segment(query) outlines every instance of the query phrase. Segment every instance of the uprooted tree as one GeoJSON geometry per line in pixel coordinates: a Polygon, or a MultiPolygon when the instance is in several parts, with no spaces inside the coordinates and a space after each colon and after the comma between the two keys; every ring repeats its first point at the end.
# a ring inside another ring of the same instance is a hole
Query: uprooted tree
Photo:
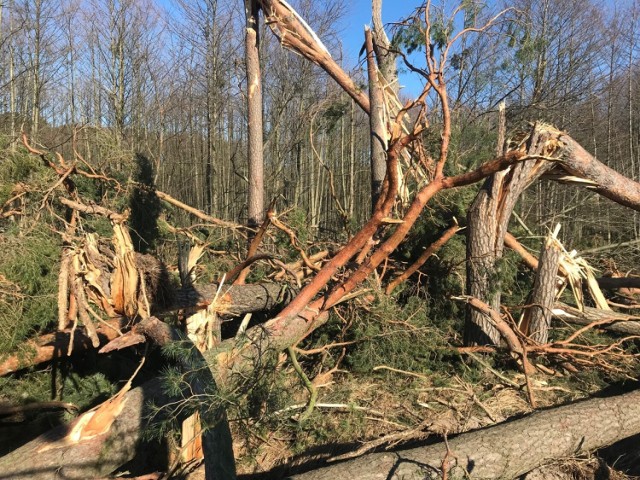
{"type": "MultiPolygon", "coordinates": [[[[583,331],[628,320],[612,312],[594,320],[568,338],[549,343],[547,333],[552,313],[560,318],[556,303],[563,285],[569,283],[579,297],[580,286],[569,257],[551,234],[538,260],[529,258],[527,264],[539,269],[524,322],[519,327],[501,312],[501,293],[497,270],[505,245],[516,247],[508,233],[510,216],[523,191],[541,177],[577,182],[624,206],[640,211],[640,185],[603,165],[565,133],[540,122],[521,130],[492,160],[458,175],[447,175],[453,123],[445,73],[452,47],[464,35],[483,32],[500,19],[500,13],[482,26],[470,26],[425,45],[426,68],[417,68],[403,55],[407,67],[423,78],[424,90],[414,99],[402,103],[384,75],[393,76],[388,60],[396,54],[381,28],[379,17],[365,37],[369,82],[368,97],[338,64],[304,20],[286,3],[279,0],[247,0],[247,44],[256,43],[255,28],[259,9],[283,46],[325,70],[370,117],[371,169],[384,157],[384,178],[372,174],[373,212],[361,228],[330,255],[307,256],[291,230],[270,210],[264,220],[256,210],[262,201],[249,202],[250,245],[248,257],[225,274],[216,285],[195,286],[190,278],[204,246],[188,248],[180,263],[181,286],[174,285],[166,278],[166,266],[153,257],[136,253],[127,229],[127,214],[82,199],[74,182],[90,179],[121,189],[120,182],[89,167],[81,168],[80,155],[73,162],[34,147],[24,134],[23,145],[55,175],[54,191],[65,216],[58,289],[58,333],[34,341],[35,357],[5,359],[0,366],[3,375],[27,365],[73,355],[82,349],[101,348],[106,352],[146,343],[157,345],[185,344],[189,354],[180,360],[185,372],[183,392],[166,392],[157,378],[134,388],[131,379],[116,395],[67,424],[37,438],[0,459],[1,478],[87,478],[107,476],[132,458],[146,416],[158,413],[146,403],[151,397],[164,413],[191,424],[191,437],[201,437],[207,479],[235,477],[232,442],[223,403],[203,400],[223,390],[239,390],[277,354],[294,346],[326,323],[332,309],[349,298],[403,244],[427,206],[445,193],[484,181],[467,213],[467,294],[456,299],[467,304],[466,346],[499,349],[503,344],[522,370],[530,404],[536,406],[530,378],[536,368],[531,358],[546,355],[585,358],[614,352],[623,356],[626,338],[614,345],[592,347],[573,343],[583,331]],[[281,265],[283,275],[295,278],[302,287],[294,293],[274,282],[243,285],[248,267],[269,255],[258,253],[260,243],[270,225],[285,233],[302,260],[281,265]],[[223,341],[220,329],[220,316],[277,310],[271,318],[223,341]],[[78,225],[84,215],[107,220],[114,235],[109,241],[82,232],[78,225]],[[184,325],[172,326],[161,320],[164,312],[182,310],[184,325]],[[310,278],[302,286],[298,273],[306,271],[310,278]]],[[[354,476],[424,475],[428,472],[444,476],[457,467],[480,478],[511,477],[525,473],[550,459],[602,447],[622,438],[640,433],[636,392],[624,397],[576,404],[456,438],[443,446],[414,449],[391,455],[381,454],[311,475],[307,478],[354,476]],[[606,407],[631,420],[607,425],[596,439],[584,436],[584,418],[592,419],[606,407]],[[500,448],[494,438],[523,449],[500,448]],[[522,449],[537,450],[524,463],[522,449]],[[531,446],[522,440],[522,434],[535,440],[531,446]],[[566,418],[575,418],[574,425],[565,425],[566,418]],[[549,427],[562,433],[548,435],[549,427]]],[[[406,271],[387,284],[388,295],[459,231],[455,222],[406,271]]],[[[147,192],[209,223],[245,233],[247,228],[211,217],[158,190],[147,192]]],[[[430,39],[435,23],[427,6],[415,14],[424,18],[413,25],[422,38],[430,39]]],[[[259,71],[248,83],[249,112],[259,116],[260,81],[259,71]]],[[[250,130],[249,156],[260,156],[262,134],[250,130]]],[[[247,69],[259,65],[257,48],[247,48],[247,69]]],[[[602,306],[596,278],[586,277],[598,306],[602,306]]],[[[589,311],[578,301],[578,312],[566,312],[562,318],[583,317],[589,311]]]]}

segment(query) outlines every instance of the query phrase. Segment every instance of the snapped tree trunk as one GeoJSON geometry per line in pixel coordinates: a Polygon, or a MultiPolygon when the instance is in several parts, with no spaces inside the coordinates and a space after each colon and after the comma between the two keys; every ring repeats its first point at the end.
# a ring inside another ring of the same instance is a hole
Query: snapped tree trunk
{"type": "MultiPolygon", "coordinates": [[[[553,153],[557,148],[557,130],[544,126],[536,125],[524,146],[526,153],[532,159],[523,161],[488,177],[476,197],[467,214],[467,295],[481,300],[488,304],[496,311],[500,311],[501,296],[499,262],[503,255],[504,239],[513,209],[522,192],[541,175],[552,167],[553,163],[539,157],[553,153]]],[[[482,313],[467,306],[465,333],[465,345],[495,345],[499,343],[500,337],[499,333],[482,313]]],[[[522,148],[519,144],[516,149],[522,148]]]]}
{"type": "MultiPolygon", "coordinates": [[[[191,286],[178,290],[169,304],[152,310],[168,311],[177,310],[196,310],[208,307],[220,315],[237,316],[250,313],[270,311],[287,304],[292,296],[292,291],[276,283],[266,283],[264,284],[236,285],[224,285],[212,284],[200,286],[191,286]],[[214,300],[216,305],[210,306],[214,300]]],[[[6,358],[0,361],[0,376],[66,356],[71,338],[70,330],[65,330],[41,336],[31,341],[27,346],[27,353],[6,358]]],[[[123,317],[108,320],[96,330],[101,346],[119,336],[118,329],[123,329],[131,322],[123,317]]],[[[73,354],[94,348],[83,327],[79,327],[74,334],[73,354]]],[[[154,298],[148,293],[147,298],[152,307],[154,298]]]]}
{"type": "Polygon", "coordinates": [[[534,284],[521,327],[521,331],[527,335],[533,340],[541,344],[547,344],[554,302],[558,291],[557,273],[562,251],[554,236],[549,235],[541,248],[539,266],[536,273],[534,284]]]}
{"type": "Polygon", "coordinates": [[[326,468],[290,477],[296,480],[332,480],[340,478],[376,480],[399,479],[444,479],[442,468],[446,469],[449,478],[495,479],[508,479],[518,477],[549,461],[595,450],[640,433],[640,390],[622,395],[608,398],[598,398],[534,413],[524,418],[473,432],[462,434],[448,441],[448,447],[443,443],[392,452],[371,454],[326,468]]]}
{"type": "MultiPolygon", "coordinates": [[[[152,399],[157,407],[176,400],[163,395],[160,380],[154,379],[124,394],[122,411],[116,416],[110,428],[99,435],[76,443],[62,440],[79,421],[57,428],[35,439],[0,459],[0,478],[25,479],[94,478],[106,476],[133,458],[147,422],[146,417],[151,413],[146,402],[152,399]],[[31,459],[28,463],[23,460],[31,459]]],[[[209,369],[200,369],[211,373],[210,383],[226,389],[233,389],[234,382],[241,381],[244,374],[265,363],[266,358],[296,343],[310,331],[324,324],[329,317],[326,313],[319,315],[305,310],[299,315],[295,314],[278,317],[264,324],[253,327],[238,339],[228,339],[202,355],[209,369]]],[[[165,335],[165,327],[156,325],[156,329],[144,333],[150,335],[155,332],[165,335]]],[[[206,415],[213,418],[224,413],[213,407],[206,415]]],[[[214,456],[217,462],[223,462],[228,456],[220,457],[214,456]]],[[[153,339],[157,343],[162,343],[161,336],[153,339]]],[[[217,441],[225,436],[217,432],[217,441]]]]}

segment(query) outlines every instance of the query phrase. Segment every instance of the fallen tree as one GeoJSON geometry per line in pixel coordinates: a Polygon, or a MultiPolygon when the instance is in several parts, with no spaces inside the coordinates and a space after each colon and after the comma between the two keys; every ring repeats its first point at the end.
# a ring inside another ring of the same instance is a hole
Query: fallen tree
{"type": "Polygon", "coordinates": [[[558,320],[568,323],[587,326],[598,322],[597,328],[599,328],[621,334],[630,335],[640,335],[640,317],[611,311],[605,311],[595,308],[589,307],[585,307],[581,310],[575,307],[567,305],[563,303],[557,302],[552,312],[554,317],[558,320]]]}
{"type": "Polygon", "coordinates": [[[595,450],[640,433],[640,390],[622,395],[606,398],[598,398],[534,413],[524,418],[460,435],[443,443],[393,452],[375,453],[318,470],[289,477],[298,480],[333,480],[338,478],[361,479],[414,479],[471,478],[476,479],[515,478],[554,459],[568,457],[595,450]]]}
{"type": "MultiPolygon", "coordinates": [[[[547,155],[555,152],[556,137],[546,137],[553,142],[551,151],[537,149],[540,131],[534,130],[529,145],[519,145],[504,154],[472,171],[452,177],[445,176],[451,132],[451,117],[443,71],[449,44],[438,59],[433,51],[428,52],[429,70],[423,71],[426,87],[418,100],[408,103],[388,123],[387,169],[379,200],[370,219],[317,273],[314,277],[277,317],[262,325],[253,328],[236,339],[226,341],[206,352],[204,356],[216,384],[232,388],[245,379],[244,374],[262,366],[267,358],[296,343],[326,322],[329,310],[341,301],[385,261],[404,239],[430,200],[441,191],[472,184],[502,170],[509,169],[504,175],[514,175],[515,167],[529,160],[545,165],[558,159],[547,155]],[[410,146],[416,164],[421,167],[417,191],[413,201],[405,211],[396,207],[400,180],[398,172],[399,158],[410,146]],[[423,133],[430,127],[427,118],[427,105],[439,105],[442,120],[440,148],[435,161],[424,152],[433,150],[422,143],[423,133]],[[390,226],[388,236],[379,243],[371,241],[381,228],[390,226]],[[362,258],[355,270],[342,270],[353,257],[362,258]],[[407,127],[408,117],[415,123],[407,127]]],[[[108,428],[82,441],[69,442],[68,429],[60,428],[57,436],[43,436],[0,460],[0,472],[12,478],[42,472],[42,478],[50,478],[69,463],[65,476],[86,478],[92,470],[103,475],[113,471],[115,464],[130,459],[134,452],[133,446],[140,437],[140,415],[130,409],[143,409],[138,397],[148,390],[156,400],[167,400],[154,395],[156,384],[148,384],[121,394],[119,402],[120,409],[108,428]],[[34,458],[32,464],[26,467],[19,462],[25,458],[34,458]],[[127,440],[120,449],[118,435],[126,435],[127,440]],[[116,426],[120,418],[128,424],[121,430],[116,426]],[[106,450],[110,460],[105,462],[102,457],[106,450]],[[81,472],[72,470],[80,465],[86,469],[81,472]]],[[[269,26],[280,29],[282,42],[324,67],[329,63],[334,75],[363,108],[368,111],[368,99],[343,73],[309,33],[298,32],[304,23],[282,1],[260,1],[265,8],[271,5],[269,26]]],[[[124,313],[149,313],[149,307],[141,296],[145,281],[140,282],[131,251],[124,251],[121,262],[125,267],[118,272],[117,292],[111,298],[124,313]]],[[[112,222],[122,221],[107,212],[112,222]]],[[[549,146],[543,137],[542,147],[549,146]]]]}
{"type": "MultiPolygon", "coordinates": [[[[131,378],[118,394],[97,407],[84,413],[67,425],[62,425],[44,434],[0,459],[0,479],[36,479],[40,480],[64,478],[75,479],[99,478],[109,474],[133,458],[149,424],[149,418],[159,417],[154,405],[166,405],[173,401],[178,418],[187,416],[183,398],[169,396],[158,378],[131,390],[131,378]],[[23,462],[25,458],[32,459],[27,463],[23,462]]],[[[216,472],[226,478],[236,478],[230,434],[224,411],[220,409],[210,409],[205,403],[200,411],[202,419],[207,421],[208,427],[203,436],[205,455],[205,467],[209,475],[216,472]]],[[[192,348],[182,358],[186,368],[185,373],[190,390],[186,395],[213,395],[217,390],[216,382],[205,365],[202,356],[197,349],[192,348]]],[[[136,325],[136,333],[143,335],[156,345],[163,346],[182,339],[175,329],[153,317],[149,317],[136,325]]]]}
{"type": "MultiPolygon", "coordinates": [[[[235,316],[250,313],[271,311],[288,303],[292,295],[291,289],[275,283],[266,283],[262,284],[238,285],[226,285],[212,284],[200,286],[193,286],[175,291],[172,303],[160,309],[164,313],[177,310],[208,308],[214,302],[212,310],[221,315],[235,316]]],[[[25,353],[9,357],[0,362],[0,376],[60,358],[68,356],[69,344],[73,338],[72,352],[77,353],[95,348],[86,332],[85,327],[80,326],[71,335],[71,329],[44,335],[29,342],[25,349],[25,353]]],[[[123,317],[107,320],[96,329],[100,341],[99,345],[103,345],[121,335],[122,330],[130,326],[131,322],[123,317]]]]}

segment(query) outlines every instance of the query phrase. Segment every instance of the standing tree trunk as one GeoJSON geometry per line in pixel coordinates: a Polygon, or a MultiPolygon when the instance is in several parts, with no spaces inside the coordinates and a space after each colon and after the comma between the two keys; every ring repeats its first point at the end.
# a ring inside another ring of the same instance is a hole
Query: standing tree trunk
{"type": "Polygon", "coordinates": [[[397,95],[398,93],[398,77],[396,61],[396,55],[391,49],[390,42],[384,30],[382,19],[382,0],[372,0],[372,15],[374,48],[380,72],[385,82],[385,89],[388,88],[397,95]]]}
{"type": "Polygon", "coordinates": [[[371,171],[371,212],[375,211],[376,205],[382,191],[382,186],[386,171],[387,132],[384,119],[385,112],[383,92],[378,79],[378,71],[374,57],[372,34],[370,30],[366,27],[365,32],[365,43],[367,54],[367,60],[369,84],[370,113],[369,117],[370,125],[370,149],[371,171]]]}
{"type": "Polygon", "coordinates": [[[554,235],[549,235],[542,247],[533,288],[528,304],[529,306],[525,312],[523,321],[520,329],[533,340],[541,344],[547,343],[549,330],[555,298],[558,291],[557,276],[562,250],[554,235]]]}
{"type": "MultiPolygon", "coordinates": [[[[526,153],[533,158],[514,165],[505,170],[488,177],[475,199],[467,214],[467,294],[486,302],[496,311],[500,311],[500,273],[498,262],[502,257],[504,245],[504,238],[513,209],[522,192],[537,178],[552,167],[554,163],[540,158],[540,156],[550,156],[559,146],[555,138],[559,133],[550,127],[536,125],[526,144],[519,144],[515,149],[525,149],[526,153]]],[[[465,331],[465,345],[497,345],[500,340],[500,334],[487,317],[476,309],[467,306],[467,317],[465,331]]]]}
{"type": "Polygon", "coordinates": [[[259,58],[258,14],[259,8],[257,0],[245,0],[246,26],[245,56],[247,81],[248,121],[248,177],[249,181],[248,198],[248,226],[256,229],[262,222],[264,218],[264,199],[263,131],[261,77],[259,58]]]}

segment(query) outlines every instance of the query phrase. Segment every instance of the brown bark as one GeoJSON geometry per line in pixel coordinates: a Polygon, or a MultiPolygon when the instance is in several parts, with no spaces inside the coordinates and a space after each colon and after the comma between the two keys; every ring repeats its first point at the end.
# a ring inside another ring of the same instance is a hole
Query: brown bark
{"type": "Polygon", "coordinates": [[[0,458],[0,478],[16,480],[21,479],[45,480],[52,479],[84,479],[104,477],[132,458],[142,435],[144,416],[150,413],[145,408],[145,400],[153,399],[162,401],[163,395],[160,382],[154,380],[143,387],[131,390],[126,394],[124,407],[107,432],[77,443],[64,439],[80,419],[76,420],[70,424],[57,427],[14,451],[0,458]]]}
{"type": "Polygon", "coordinates": [[[339,478],[376,480],[374,479],[434,479],[444,478],[442,472],[443,462],[449,478],[471,478],[476,479],[515,478],[553,459],[573,456],[578,453],[596,450],[628,437],[640,433],[640,390],[609,398],[597,398],[544,411],[534,413],[524,418],[473,432],[462,434],[448,441],[448,447],[443,443],[393,452],[369,454],[354,460],[291,477],[297,480],[333,480],[339,478]]]}
{"type": "Polygon", "coordinates": [[[539,266],[536,272],[533,288],[523,320],[521,330],[533,340],[538,343],[547,344],[554,302],[558,291],[557,275],[559,263],[562,253],[561,249],[554,237],[549,235],[541,250],[539,266]]]}
{"type": "MultiPolygon", "coordinates": [[[[105,432],[90,438],[74,441],[68,435],[80,420],[81,416],[69,425],[61,426],[41,436],[12,452],[0,458],[0,478],[23,479],[85,479],[106,476],[131,459],[135,454],[148,421],[146,417],[153,413],[149,408],[150,400],[156,405],[165,405],[168,401],[180,402],[180,399],[171,399],[164,392],[160,380],[155,379],[127,392],[124,397],[122,410],[116,417],[110,428],[105,432]],[[28,457],[31,462],[23,462],[28,457]]],[[[224,411],[205,405],[200,414],[209,427],[203,435],[203,447],[205,451],[205,464],[206,478],[236,478],[230,434],[224,411]]],[[[204,395],[214,395],[216,388],[216,383],[209,370],[205,367],[204,358],[194,347],[184,360],[190,371],[184,373],[191,389],[187,394],[204,395]]],[[[161,346],[180,339],[177,330],[151,316],[138,324],[136,329],[156,344],[161,346]]]]}
{"type": "MultiPolygon", "coordinates": [[[[28,343],[26,349],[29,353],[9,357],[0,362],[0,377],[13,372],[59,358],[66,358],[71,336],[69,329],[42,336],[28,343]]],[[[97,335],[101,345],[105,344],[119,336],[118,330],[126,327],[127,321],[123,317],[106,321],[107,325],[100,326],[97,330],[97,335]]],[[[72,353],[77,353],[95,348],[84,327],[78,327],[74,333],[72,353]]]]}
{"type": "MultiPolygon", "coordinates": [[[[176,291],[175,300],[171,305],[161,308],[166,311],[194,308],[198,309],[208,307],[215,298],[214,309],[221,315],[239,315],[272,310],[290,301],[291,291],[275,283],[240,285],[236,286],[226,285],[219,290],[219,286],[215,284],[196,286],[176,291]]],[[[0,362],[0,376],[59,358],[67,356],[70,337],[70,331],[64,331],[45,335],[29,343],[28,350],[33,350],[33,354],[16,355],[5,359],[0,362]]],[[[101,325],[97,330],[101,346],[119,336],[117,329],[124,329],[130,321],[124,318],[117,318],[105,322],[116,329],[101,325]]],[[[75,330],[72,353],[79,353],[93,348],[91,340],[87,335],[84,328],[80,327],[75,330]]]]}
{"type": "Polygon", "coordinates": [[[318,65],[338,83],[355,101],[367,114],[370,110],[369,99],[336,62],[310,31],[300,22],[298,15],[293,13],[290,9],[278,0],[257,0],[267,18],[267,23],[275,32],[283,46],[292,49],[312,62],[318,65]]]}
{"type": "Polygon", "coordinates": [[[382,90],[378,80],[378,72],[374,56],[372,34],[368,28],[365,28],[365,44],[367,55],[367,67],[369,83],[369,89],[370,111],[369,119],[370,123],[370,151],[371,173],[371,196],[372,206],[371,210],[374,211],[379,198],[382,192],[382,187],[386,171],[387,130],[384,119],[385,112],[384,101],[382,90]]]}
{"type": "Polygon", "coordinates": [[[245,54],[247,82],[248,128],[248,178],[249,182],[248,191],[248,227],[257,229],[264,219],[264,173],[263,150],[263,121],[261,76],[259,54],[259,33],[258,29],[259,13],[259,4],[257,0],[245,0],[246,27],[245,54]]]}
{"type": "Polygon", "coordinates": [[[585,149],[569,136],[564,134],[559,136],[559,140],[564,144],[561,169],[568,173],[593,182],[593,186],[588,186],[601,195],[615,202],[636,210],[640,210],[640,183],[622,175],[605,165],[588,153],[585,149]]]}
{"type": "MultiPolygon", "coordinates": [[[[640,277],[598,277],[596,280],[601,289],[612,290],[617,290],[630,288],[635,289],[640,289],[640,277]]],[[[538,270],[538,259],[527,250],[514,236],[509,233],[506,233],[504,241],[506,246],[519,254],[526,265],[533,270],[538,270]]],[[[559,267],[559,274],[566,277],[566,274],[560,264],[559,267]]]]}
{"type": "Polygon", "coordinates": [[[609,319],[611,323],[600,325],[597,327],[605,330],[626,335],[640,335],[640,317],[611,311],[606,311],[590,307],[585,307],[582,311],[574,307],[556,301],[553,312],[553,315],[557,320],[573,324],[583,325],[587,325],[609,319]]]}
{"type": "MultiPolygon", "coordinates": [[[[512,211],[522,192],[543,173],[552,167],[552,163],[535,157],[547,154],[549,150],[555,150],[554,141],[557,131],[535,125],[526,147],[526,154],[535,158],[515,164],[506,170],[496,173],[487,179],[477,195],[467,215],[467,294],[486,302],[495,310],[499,310],[501,301],[499,274],[496,270],[496,263],[502,258],[504,241],[512,211]]],[[[499,333],[486,317],[473,308],[468,307],[465,331],[465,345],[496,345],[499,341],[499,333]]]]}
{"type": "Polygon", "coordinates": [[[382,20],[382,0],[372,0],[373,45],[379,69],[385,83],[385,88],[397,95],[399,90],[397,69],[396,60],[396,54],[391,51],[391,44],[386,34],[382,20]]]}

